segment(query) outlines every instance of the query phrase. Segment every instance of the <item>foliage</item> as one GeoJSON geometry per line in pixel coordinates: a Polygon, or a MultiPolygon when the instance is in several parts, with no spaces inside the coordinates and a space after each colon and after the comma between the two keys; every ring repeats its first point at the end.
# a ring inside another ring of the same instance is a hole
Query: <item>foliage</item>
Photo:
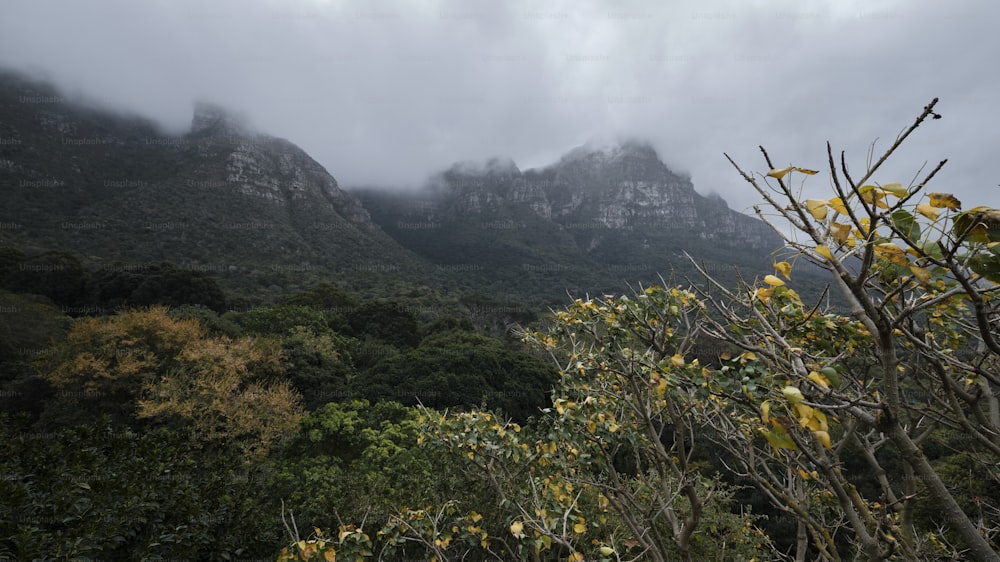
{"type": "Polygon", "coordinates": [[[263,466],[244,463],[239,447],[227,447],[208,455],[187,433],[165,430],[142,432],[101,419],[93,423],[43,432],[0,414],[0,547],[0,558],[22,560],[60,560],[85,559],[134,560],[174,559],[225,560],[272,555],[279,536],[278,506],[259,489],[267,474],[263,466]]]}
{"type": "Polygon", "coordinates": [[[413,347],[419,343],[418,326],[416,318],[412,312],[398,302],[386,301],[373,301],[364,304],[350,311],[349,316],[349,322],[355,334],[365,334],[388,344],[402,348],[413,347]]]}
{"type": "Polygon", "coordinates": [[[164,262],[137,266],[115,262],[104,266],[93,274],[91,283],[94,296],[99,305],[110,309],[156,305],[175,307],[183,305],[201,305],[218,313],[225,310],[226,303],[224,294],[214,279],[202,272],[180,268],[169,262],[164,262]]]}
{"type": "Polygon", "coordinates": [[[720,284],[701,294],[713,314],[703,317],[708,334],[740,348],[742,354],[722,357],[724,364],[706,383],[715,399],[694,413],[713,431],[717,445],[730,451],[736,460],[734,472],[756,483],[774,503],[799,521],[795,556],[802,560],[808,550],[826,560],[862,558],[876,560],[952,556],[975,560],[998,560],[996,538],[1000,528],[998,504],[959,505],[963,480],[955,478],[948,459],[932,464],[922,447],[938,428],[967,435],[963,458],[982,481],[1000,484],[1000,412],[994,390],[999,383],[995,296],[1000,266],[992,209],[978,207],[964,211],[954,195],[922,192],[944,161],[914,185],[874,181],[877,172],[907,136],[934,113],[933,102],[878,160],[853,177],[842,153],[838,167],[829,144],[827,150],[834,198],[805,200],[792,186],[792,178],[819,172],[798,167],[776,168],[764,150],[769,173],[757,177],[737,169],[765,200],[767,211],[758,211],[764,220],[785,222],[775,230],[783,234],[796,262],[808,262],[829,270],[835,287],[849,305],[850,317],[804,301],[792,287],[794,265],[784,260],[774,264],[775,274],[731,292],[720,284]],[[914,512],[923,503],[933,504],[937,513],[930,527],[918,528],[914,512]],[[848,472],[845,463],[860,461],[862,466],[848,472]]]}
{"type": "Polygon", "coordinates": [[[29,413],[35,417],[39,414],[49,390],[44,382],[38,379],[31,363],[38,358],[52,356],[55,352],[54,343],[65,337],[70,328],[71,319],[66,316],[45,297],[13,294],[0,290],[0,411],[29,413]]]}
{"type": "Polygon", "coordinates": [[[77,320],[57,355],[42,375],[59,390],[60,399],[49,405],[50,421],[85,421],[100,413],[109,413],[122,422],[132,422],[134,417],[163,422],[177,421],[206,441],[237,440],[247,451],[262,454],[272,444],[297,426],[300,409],[298,395],[284,383],[269,382],[268,378],[281,372],[279,349],[273,342],[248,338],[211,337],[197,321],[171,318],[164,307],[122,312],[110,318],[89,318],[77,320]]]}
{"type": "Polygon", "coordinates": [[[520,421],[538,413],[547,403],[546,395],[555,379],[554,369],[537,358],[520,351],[507,348],[500,339],[458,330],[432,333],[413,349],[381,359],[365,372],[362,378],[364,396],[372,400],[395,400],[408,405],[419,403],[432,408],[442,408],[456,406],[473,407],[485,404],[491,408],[499,408],[520,421]]]}
{"type": "Polygon", "coordinates": [[[321,312],[305,305],[279,305],[273,306],[258,307],[242,313],[230,313],[225,316],[240,325],[247,333],[259,335],[275,335],[286,336],[291,334],[301,327],[305,328],[314,333],[324,333],[330,330],[325,315],[321,312]]]}
{"type": "Polygon", "coordinates": [[[87,288],[88,274],[77,257],[69,253],[60,251],[50,251],[29,257],[15,249],[7,247],[0,258],[0,286],[12,292],[44,295],[60,306],[67,307],[74,307],[84,300],[87,288]]]}
{"type": "Polygon", "coordinates": [[[358,385],[360,381],[351,356],[351,343],[349,339],[327,330],[318,334],[302,326],[293,329],[292,333],[281,340],[282,350],[282,362],[288,381],[302,396],[303,405],[309,410],[313,410],[330,401],[337,401],[361,395],[358,385]]]}
{"type": "Polygon", "coordinates": [[[468,481],[461,481],[450,474],[445,459],[430,454],[417,446],[419,413],[414,409],[392,402],[370,403],[362,399],[336,403],[329,403],[304,417],[297,437],[290,441],[275,472],[274,487],[298,519],[319,527],[334,527],[345,522],[386,521],[404,505],[423,505],[450,497],[457,500],[468,487],[468,481]]]}

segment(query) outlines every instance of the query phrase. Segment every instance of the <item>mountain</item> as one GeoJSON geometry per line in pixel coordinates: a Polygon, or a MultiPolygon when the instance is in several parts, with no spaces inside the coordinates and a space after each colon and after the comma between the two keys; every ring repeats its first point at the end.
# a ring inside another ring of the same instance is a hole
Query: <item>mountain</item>
{"type": "Polygon", "coordinates": [[[0,185],[4,186],[0,211],[0,243],[29,248],[57,248],[83,255],[95,265],[163,260],[225,277],[232,285],[266,287],[334,276],[348,283],[373,284],[381,277],[407,271],[417,274],[434,271],[384,233],[355,199],[343,191],[330,173],[292,142],[253,131],[244,119],[208,102],[196,104],[189,133],[178,135],[166,134],[153,122],[68,101],[53,87],[7,72],[0,72],[0,185]]]}
{"type": "Polygon", "coordinates": [[[688,178],[669,169],[650,145],[639,140],[577,147],[549,166],[523,171],[509,158],[458,163],[431,178],[423,192],[397,193],[375,189],[343,190],[328,171],[293,143],[253,130],[246,118],[208,102],[195,104],[190,129],[182,134],[165,133],[155,122],[68,100],[52,86],[0,70],[0,246],[14,246],[29,253],[57,249],[79,255],[90,269],[137,270],[165,261],[219,278],[227,289],[249,294],[293,290],[325,280],[348,289],[392,294],[416,286],[490,294],[495,298],[548,305],[563,303],[567,296],[622,291],[627,284],[658,282],[660,277],[695,275],[683,252],[696,256],[716,276],[732,279],[734,265],[752,276],[770,270],[768,253],[781,243],[761,221],[730,210],[721,198],[700,196],[688,178]]]}
{"type": "Polygon", "coordinates": [[[694,270],[683,255],[685,251],[704,263],[713,274],[732,280],[735,266],[751,273],[770,271],[770,254],[782,241],[761,221],[730,209],[720,197],[705,197],[696,192],[690,178],[671,171],[648,143],[633,140],[604,146],[585,145],[572,150],[555,163],[544,168],[521,171],[512,160],[499,158],[480,163],[460,163],[432,178],[426,190],[415,193],[399,193],[369,188],[352,190],[382,229],[404,246],[443,268],[477,273],[476,281],[500,290],[538,284],[583,291],[619,290],[625,282],[652,282],[670,275],[692,275],[694,270]]]}

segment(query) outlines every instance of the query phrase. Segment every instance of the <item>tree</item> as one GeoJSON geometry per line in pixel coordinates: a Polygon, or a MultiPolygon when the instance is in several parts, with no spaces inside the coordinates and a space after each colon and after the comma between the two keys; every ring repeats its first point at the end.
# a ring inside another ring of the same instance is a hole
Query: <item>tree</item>
{"type": "Polygon", "coordinates": [[[526,333],[527,340],[549,351],[561,370],[551,403],[536,427],[525,429],[484,411],[440,416],[428,413],[433,428],[425,439],[451,447],[480,474],[487,475],[503,501],[515,512],[510,531],[517,539],[519,557],[554,549],[573,560],[635,559],[652,560],[748,559],[765,546],[767,539],[757,532],[749,515],[729,513],[729,492],[698,457],[697,428],[692,422],[693,403],[710,398],[699,390],[705,371],[697,362],[684,359],[696,336],[690,319],[700,310],[692,292],[655,287],[633,297],[579,300],[557,314],[549,330],[526,333]],[[710,535],[701,525],[706,517],[712,521],[710,535]]]}
{"type": "Polygon", "coordinates": [[[819,172],[794,166],[778,169],[761,147],[769,172],[754,176],[730,161],[765,201],[756,213],[784,237],[789,254],[762,283],[746,281],[731,291],[702,270],[710,286],[699,293],[711,312],[701,319],[707,334],[740,348],[706,383],[713,399],[695,413],[712,431],[717,445],[734,453],[734,471],[755,482],[774,503],[799,521],[796,560],[805,560],[810,548],[826,561],[858,557],[871,560],[949,556],[975,560],[1000,560],[996,550],[1000,523],[999,505],[961,506],[958,501],[960,482],[950,481],[945,467],[929,458],[923,447],[941,429],[966,436],[964,459],[980,478],[1000,486],[1000,410],[995,393],[1000,384],[1000,337],[996,296],[1000,274],[1000,211],[984,207],[964,210],[953,194],[923,192],[945,161],[910,186],[878,180],[882,167],[910,134],[935,114],[936,98],[874,163],[870,161],[859,174],[851,171],[842,152],[837,159],[828,143],[826,153],[833,193],[831,198],[803,199],[791,180],[819,172]],[[793,262],[805,261],[830,271],[834,289],[848,302],[849,314],[841,314],[820,302],[807,303],[791,287],[793,262]],[[918,528],[913,515],[922,502],[933,502],[937,514],[930,528],[918,528]]]}
{"type": "Polygon", "coordinates": [[[281,437],[296,430],[301,411],[299,395],[286,383],[270,381],[281,373],[280,353],[276,342],[246,337],[234,339],[223,336],[211,337],[196,320],[172,318],[164,307],[126,311],[107,318],[78,319],[42,376],[58,389],[60,398],[48,406],[49,422],[82,422],[103,414],[113,415],[120,422],[134,422],[135,418],[164,423],[176,421],[197,434],[202,441],[237,440],[251,453],[262,454],[281,437]]]}
{"type": "Polygon", "coordinates": [[[395,400],[407,405],[421,404],[433,408],[486,406],[492,409],[500,409],[521,423],[548,404],[547,394],[556,377],[554,369],[547,363],[522,351],[508,349],[501,340],[472,332],[455,330],[430,334],[416,347],[379,360],[359,378],[364,382],[361,393],[372,401],[395,400]]]}
{"type": "Polygon", "coordinates": [[[43,432],[5,414],[0,414],[0,523],[0,560],[152,560],[161,559],[212,560],[257,559],[271,555],[280,536],[279,505],[275,497],[260,492],[268,476],[265,463],[247,463],[241,448],[235,442],[209,453],[186,433],[164,427],[137,433],[127,426],[109,423],[107,418],[43,432]]]}
{"type": "Polygon", "coordinates": [[[109,308],[163,305],[174,307],[185,305],[202,305],[218,313],[224,312],[226,305],[225,295],[214,280],[203,272],[179,268],[168,261],[132,269],[128,264],[114,263],[95,272],[91,281],[91,290],[98,303],[109,308]]]}
{"type": "Polygon", "coordinates": [[[0,283],[12,292],[45,295],[64,308],[76,308],[80,306],[86,293],[87,279],[88,275],[77,257],[70,253],[59,251],[48,251],[28,258],[13,248],[5,248],[0,257],[0,283]]]}

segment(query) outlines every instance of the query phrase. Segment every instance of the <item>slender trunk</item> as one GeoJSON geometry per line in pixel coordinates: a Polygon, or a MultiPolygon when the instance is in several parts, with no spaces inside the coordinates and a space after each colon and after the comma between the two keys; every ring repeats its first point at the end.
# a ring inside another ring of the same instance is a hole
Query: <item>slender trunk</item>
{"type": "Polygon", "coordinates": [[[805,562],[808,545],[808,534],[805,522],[799,519],[797,526],[796,549],[795,562],[805,562]]]}
{"type": "MultiPolygon", "coordinates": [[[[987,400],[989,415],[989,421],[993,429],[1000,429],[1000,402],[994,391],[990,381],[986,381],[984,385],[984,393],[987,400]]],[[[1000,445],[1000,433],[993,431],[992,439],[995,444],[1000,445]]]]}
{"type": "Polygon", "coordinates": [[[904,463],[903,467],[904,471],[903,499],[900,514],[899,524],[903,537],[904,542],[909,545],[915,550],[917,548],[916,535],[913,519],[917,486],[914,471],[911,465],[904,463]]]}
{"type": "Polygon", "coordinates": [[[948,524],[961,538],[968,550],[967,555],[969,559],[981,562],[1000,562],[1000,556],[979,532],[976,525],[968,518],[933,468],[927,458],[898,423],[893,423],[889,429],[889,436],[899,449],[905,462],[912,467],[916,477],[920,478],[937,504],[938,509],[944,516],[948,524]]]}

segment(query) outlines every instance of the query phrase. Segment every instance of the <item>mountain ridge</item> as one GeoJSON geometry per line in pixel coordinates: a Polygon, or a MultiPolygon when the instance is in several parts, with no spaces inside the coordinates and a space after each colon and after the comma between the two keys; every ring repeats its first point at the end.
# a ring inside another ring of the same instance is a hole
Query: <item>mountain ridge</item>
{"type": "Polygon", "coordinates": [[[244,118],[204,101],[194,105],[191,131],[180,135],[167,133],[150,120],[81,106],[60,96],[54,88],[5,71],[0,76],[0,137],[16,140],[0,146],[0,184],[5,186],[0,222],[19,226],[0,231],[1,242],[28,248],[59,248],[79,254],[96,263],[166,261],[230,277],[233,283],[266,287],[334,274],[347,281],[374,282],[380,271],[432,272],[428,265],[385,235],[356,200],[341,189],[333,175],[292,142],[254,131],[244,118]]]}
{"type": "Polygon", "coordinates": [[[522,170],[508,157],[458,162],[427,179],[427,189],[407,194],[371,189],[343,190],[331,173],[294,143],[256,131],[244,116],[203,100],[194,104],[189,132],[169,133],[150,120],[89,107],[64,99],[52,86],[0,70],[0,150],[0,184],[6,186],[0,220],[0,243],[31,250],[62,249],[81,255],[93,265],[168,261],[225,278],[231,286],[278,291],[331,280],[349,289],[410,283],[457,287],[549,304],[573,294],[622,290],[627,282],[657,282],[660,275],[693,273],[684,251],[721,273],[738,266],[761,272],[769,263],[764,257],[781,242],[761,221],[730,210],[721,198],[698,195],[689,176],[672,172],[649,143],[638,139],[580,145],[547,166],[522,170]]]}

